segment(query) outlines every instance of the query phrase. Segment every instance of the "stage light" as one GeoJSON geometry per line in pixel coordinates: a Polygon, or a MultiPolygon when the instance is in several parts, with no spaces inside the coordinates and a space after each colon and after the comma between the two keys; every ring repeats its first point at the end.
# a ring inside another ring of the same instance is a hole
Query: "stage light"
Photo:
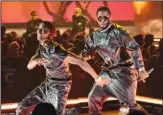
{"type": "Polygon", "coordinates": [[[160,39],[156,38],[158,39],[154,39],[155,42],[160,42],[160,39]]]}
{"type": "MultiPolygon", "coordinates": [[[[162,105],[163,104],[163,100],[149,97],[140,96],[136,96],[136,101],[138,101],[148,103],[159,105],[162,105]]],[[[83,103],[87,103],[88,102],[88,98],[84,97],[85,98],[72,99],[68,99],[67,104],[68,105],[73,105],[83,103]]],[[[1,108],[2,112],[4,110],[16,109],[18,105],[18,103],[4,103],[6,104],[2,104],[1,108]]],[[[106,100],[109,101],[117,100],[118,99],[114,98],[111,97],[106,100]]]]}
{"type": "Polygon", "coordinates": [[[2,104],[1,109],[2,110],[15,109],[16,109],[16,108],[18,105],[18,103],[4,103],[6,104],[2,104]]]}
{"type": "Polygon", "coordinates": [[[134,6],[136,10],[136,12],[139,16],[140,15],[142,11],[145,7],[147,4],[147,2],[140,1],[138,2],[134,2],[134,6]]]}

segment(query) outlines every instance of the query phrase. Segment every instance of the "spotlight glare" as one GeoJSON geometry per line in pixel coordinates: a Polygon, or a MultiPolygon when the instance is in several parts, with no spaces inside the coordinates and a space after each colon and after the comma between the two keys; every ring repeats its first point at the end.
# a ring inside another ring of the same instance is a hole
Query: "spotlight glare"
{"type": "Polygon", "coordinates": [[[147,2],[141,2],[143,1],[139,2],[134,2],[134,6],[136,10],[136,12],[139,16],[140,15],[143,9],[147,4],[147,2]]]}

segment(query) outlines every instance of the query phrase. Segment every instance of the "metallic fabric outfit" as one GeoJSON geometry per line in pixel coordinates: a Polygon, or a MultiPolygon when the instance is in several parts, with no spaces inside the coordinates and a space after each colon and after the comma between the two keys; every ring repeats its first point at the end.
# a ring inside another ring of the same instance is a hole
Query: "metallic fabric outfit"
{"type": "Polygon", "coordinates": [[[50,41],[50,42],[46,48],[40,45],[36,53],[31,59],[31,60],[36,59],[39,57],[43,59],[46,59],[46,63],[45,61],[44,66],[46,70],[46,78],[43,83],[42,83],[38,86],[23,99],[19,104],[17,108],[16,113],[18,115],[27,115],[32,113],[32,111],[37,104],[41,102],[45,102],[52,103],[54,106],[57,112],[57,115],[64,115],[68,94],[70,90],[72,82],[71,79],[71,73],[69,70],[69,65],[63,62],[64,59],[68,54],[65,50],[56,43],[52,41],[50,41]]]}
{"type": "Polygon", "coordinates": [[[120,102],[121,103],[127,103],[129,106],[131,111],[136,109],[145,111],[140,105],[136,104],[135,98],[136,94],[137,86],[137,79],[138,77],[136,73],[137,72],[135,68],[139,69],[140,68],[144,67],[142,59],[141,53],[139,53],[139,46],[135,41],[127,32],[127,31],[120,26],[116,24],[111,24],[107,29],[102,31],[98,30],[89,35],[87,39],[85,44],[85,48],[82,53],[83,57],[86,57],[92,54],[92,51],[97,53],[102,57],[105,62],[103,66],[102,65],[102,70],[100,74],[103,77],[109,77],[111,80],[111,82],[103,87],[97,86],[95,83],[94,85],[90,92],[88,98],[89,100],[88,105],[89,103],[89,108],[90,114],[95,115],[101,115],[102,107],[102,105],[108,97],[113,96],[111,97],[116,97],[120,102]]]}

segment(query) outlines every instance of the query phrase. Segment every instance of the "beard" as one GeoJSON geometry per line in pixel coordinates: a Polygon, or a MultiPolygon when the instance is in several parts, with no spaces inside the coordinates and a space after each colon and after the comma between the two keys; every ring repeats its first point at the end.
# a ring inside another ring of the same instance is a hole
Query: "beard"
{"type": "Polygon", "coordinates": [[[109,19],[107,23],[105,26],[101,26],[102,30],[106,29],[110,24],[111,22],[109,19]]]}
{"type": "Polygon", "coordinates": [[[105,26],[101,26],[102,30],[104,30],[108,27],[110,23],[108,22],[105,26]]]}

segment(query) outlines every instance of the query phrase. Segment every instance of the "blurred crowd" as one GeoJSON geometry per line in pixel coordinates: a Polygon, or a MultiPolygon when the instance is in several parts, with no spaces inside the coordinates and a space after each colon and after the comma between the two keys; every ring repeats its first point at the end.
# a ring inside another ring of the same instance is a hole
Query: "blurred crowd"
{"type": "MultiPolygon", "coordinates": [[[[43,67],[37,67],[33,70],[29,71],[26,66],[30,59],[35,53],[39,43],[37,39],[37,33],[36,33],[38,25],[42,20],[37,16],[37,12],[33,11],[31,13],[31,18],[32,19],[27,22],[26,31],[21,35],[15,31],[8,32],[6,33],[7,28],[6,27],[2,25],[1,28],[1,54],[2,60],[1,58],[2,66],[2,100],[5,101],[9,99],[10,100],[15,100],[19,101],[28,93],[35,87],[41,83],[45,78],[45,71],[43,67]],[[14,93],[17,91],[11,90],[15,88],[20,92],[20,94],[14,93]]],[[[71,52],[76,53],[74,54],[79,55],[82,50],[83,50],[85,42],[86,35],[85,30],[85,24],[80,24],[84,23],[81,15],[80,14],[80,18],[76,18],[73,14],[74,20],[75,21],[77,21],[74,26],[70,29],[65,30],[61,35],[61,33],[59,29],[55,29],[54,32],[54,36],[50,38],[50,39],[55,41],[60,44],[66,49],[71,52]],[[79,25],[77,24],[79,21],[79,25]],[[78,26],[80,27],[75,27],[78,26]]],[[[73,86],[78,86],[78,88],[73,87],[71,93],[70,93],[72,98],[75,97],[87,95],[86,92],[84,95],[84,87],[87,87],[87,85],[79,85],[82,80],[84,84],[85,76],[89,76],[88,74],[84,73],[83,72],[78,66],[72,65],[71,68],[73,76],[73,82],[74,80],[73,86]],[[81,91],[77,93],[78,89],[82,90],[81,91]]],[[[92,32],[94,28],[90,28],[90,32],[92,32]]],[[[91,84],[87,83],[90,87],[91,89],[91,84]]],[[[87,79],[89,79],[93,81],[91,77],[87,79]]],[[[89,88],[88,91],[90,90],[89,88]]]]}

